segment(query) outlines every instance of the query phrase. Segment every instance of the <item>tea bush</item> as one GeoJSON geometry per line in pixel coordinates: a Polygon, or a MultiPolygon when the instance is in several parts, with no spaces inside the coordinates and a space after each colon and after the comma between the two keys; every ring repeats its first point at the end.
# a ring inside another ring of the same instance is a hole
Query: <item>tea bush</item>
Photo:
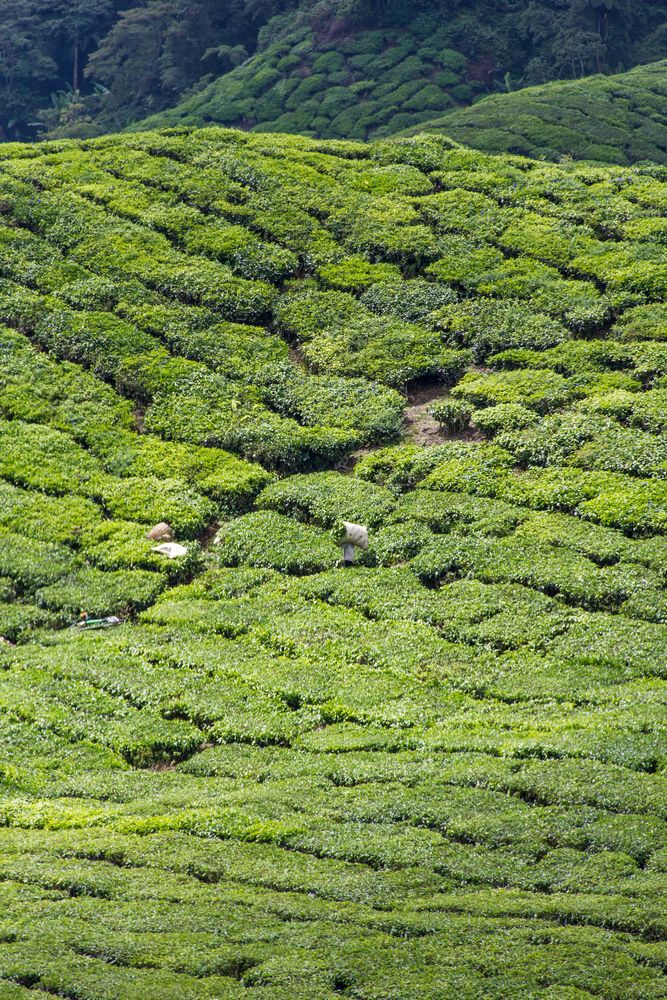
{"type": "Polygon", "coordinates": [[[430,131],[443,131],[453,139],[490,153],[518,153],[538,159],[561,160],[564,156],[626,166],[638,160],[665,162],[665,138],[659,123],[659,106],[664,87],[662,62],[639,66],[612,77],[599,75],[585,79],[556,81],[508,93],[489,96],[471,108],[457,109],[426,121],[420,127],[430,131]],[[623,95],[622,104],[618,100],[619,94],[623,95]]]}
{"type": "MultiPolygon", "coordinates": [[[[476,360],[483,360],[492,354],[518,346],[540,350],[554,346],[566,338],[567,333],[561,324],[540,312],[530,310],[520,301],[495,301],[480,299],[447,306],[436,312],[432,318],[449,345],[460,347],[470,347],[476,360]]],[[[447,280],[446,275],[432,269],[436,277],[447,280]]],[[[471,261],[473,271],[477,265],[471,261]]]]}
{"type": "Polygon", "coordinates": [[[246,565],[279,569],[283,572],[300,574],[314,572],[334,564],[340,556],[329,536],[305,525],[301,525],[282,515],[270,510],[253,513],[223,525],[216,538],[218,558],[226,565],[246,565]]]}
{"type": "Polygon", "coordinates": [[[453,433],[459,433],[465,430],[469,426],[473,413],[473,408],[469,406],[462,400],[450,399],[444,399],[433,405],[430,409],[433,416],[444,429],[453,433]]]}
{"type": "Polygon", "coordinates": [[[61,578],[58,582],[37,591],[37,601],[48,608],[64,612],[74,617],[84,610],[94,617],[110,614],[125,614],[129,611],[151,604],[163,588],[165,582],[162,574],[137,569],[107,572],[91,568],[61,578]]]}
{"type": "Polygon", "coordinates": [[[121,519],[140,521],[153,524],[160,520],[168,521],[176,533],[190,538],[202,531],[208,523],[212,521],[216,512],[216,506],[184,482],[173,479],[160,479],[148,476],[126,478],[111,485],[102,492],[102,503],[111,516],[121,519]]]}
{"type": "Polygon", "coordinates": [[[192,484],[200,491],[211,498],[221,509],[230,513],[241,511],[249,506],[256,495],[272,478],[261,466],[243,461],[236,456],[214,447],[200,447],[165,441],[148,434],[139,435],[115,431],[111,433],[99,434],[88,443],[91,450],[98,454],[109,472],[116,476],[149,477],[159,480],[181,480],[192,490],[192,484]]]}
{"type": "Polygon", "coordinates": [[[269,509],[297,519],[315,523],[324,528],[333,528],[345,519],[375,527],[383,523],[395,506],[395,498],[389,490],[333,472],[305,474],[289,477],[267,487],[257,499],[257,506],[261,509],[269,509]]]}
{"type": "Polygon", "coordinates": [[[522,404],[509,402],[496,405],[473,411],[470,418],[475,427],[487,434],[492,435],[501,431],[521,430],[537,423],[539,419],[537,414],[522,404]]]}
{"type": "Polygon", "coordinates": [[[431,313],[455,301],[457,297],[455,292],[446,286],[418,278],[405,281],[384,281],[370,286],[361,297],[362,303],[373,312],[379,314],[389,314],[406,322],[426,322],[431,313]]]}
{"type": "Polygon", "coordinates": [[[398,392],[376,383],[361,379],[322,375],[302,376],[289,365],[279,367],[267,367],[256,379],[262,385],[264,400],[280,414],[297,419],[307,426],[325,426],[357,431],[366,440],[371,442],[393,437],[401,430],[404,400],[398,392]]]}

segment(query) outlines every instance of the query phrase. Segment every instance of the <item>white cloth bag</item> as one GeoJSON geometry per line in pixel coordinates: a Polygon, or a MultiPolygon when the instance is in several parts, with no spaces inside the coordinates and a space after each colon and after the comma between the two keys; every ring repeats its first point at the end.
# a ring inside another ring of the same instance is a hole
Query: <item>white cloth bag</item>
{"type": "Polygon", "coordinates": [[[368,531],[365,526],[343,521],[343,526],[345,530],[345,536],[344,541],[356,547],[366,550],[369,544],[368,531]]]}

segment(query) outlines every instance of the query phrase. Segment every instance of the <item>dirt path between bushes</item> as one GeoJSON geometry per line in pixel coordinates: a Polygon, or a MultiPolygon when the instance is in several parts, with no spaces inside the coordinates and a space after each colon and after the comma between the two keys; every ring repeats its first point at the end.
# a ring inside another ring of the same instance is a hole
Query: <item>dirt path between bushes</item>
{"type": "Polygon", "coordinates": [[[445,438],[442,427],[430,412],[430,408],[433,403],[445,397],[448,393],[447,389],[440,383],[427,383],[414,389],[407,397],[408,404],[404,413],[405,429],[404,436],[408,442],[423,446],[428,446],[442,443],[445,438]]]}
{"type": "Polygon", "coordinates": [[[376,451],[394,444],[413,444],[423,447],[432,447],[451,441],[485,441],[484,435],[472,428],[459,433],[447,432],[430,413],[431,404],[449,395],[449,388],[440,381],[430,380],[416,385],[406,396],[406,406],[404,412],[404,428],[401,437],[393,442],[385,442],[365,446],[352,453],[336,470],[342,473],[350,475],[358,461],[376,451]]]}

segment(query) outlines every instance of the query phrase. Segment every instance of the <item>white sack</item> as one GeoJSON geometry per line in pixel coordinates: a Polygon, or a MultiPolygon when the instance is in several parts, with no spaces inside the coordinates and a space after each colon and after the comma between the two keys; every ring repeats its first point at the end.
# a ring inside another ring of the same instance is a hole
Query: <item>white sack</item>
{"type": "Polygon", "coordinates": [[[362,549],[367,549],[369,544],[368,531],[365,526],[356,524],[349,522],[343,522],[343,526],[345,530],[345,542],[353,545],[362,549]]]}
{"type": "Polygon", "coordinates": [[[174,542],[169,542],[153,547],[152,551],[158,552],[170,559],[178,558],[187,555],[188,551],[186,547],[174,542]]]}

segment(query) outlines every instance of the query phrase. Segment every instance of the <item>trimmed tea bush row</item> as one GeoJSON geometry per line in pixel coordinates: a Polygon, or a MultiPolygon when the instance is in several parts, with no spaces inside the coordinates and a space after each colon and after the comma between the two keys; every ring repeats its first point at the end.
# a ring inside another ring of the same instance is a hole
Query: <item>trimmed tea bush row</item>
{"type": "Polygon", "coordinates": [[[664,697],[667,616],[665,454],[664,178],[652,167],[623,170],[480,155],[432,135],[373,144],[190,128],[85,142],[2,147],[0,158],[0,573],[0,830],[0,994],[198,997],[334,997],[551,996],[590,991],[610,998],[659,996],[664,918],[655,902],[665,870],[664,697]],[[152,550],[146,528],[164,518],[187,540],[188,557],[169,561],[152,550]],[[367,524],[370,548],[341,569],[340,521],[367,524]],[[129,619],[117,628],[91,633],[63,628],[83,610],[129,619]]]}

